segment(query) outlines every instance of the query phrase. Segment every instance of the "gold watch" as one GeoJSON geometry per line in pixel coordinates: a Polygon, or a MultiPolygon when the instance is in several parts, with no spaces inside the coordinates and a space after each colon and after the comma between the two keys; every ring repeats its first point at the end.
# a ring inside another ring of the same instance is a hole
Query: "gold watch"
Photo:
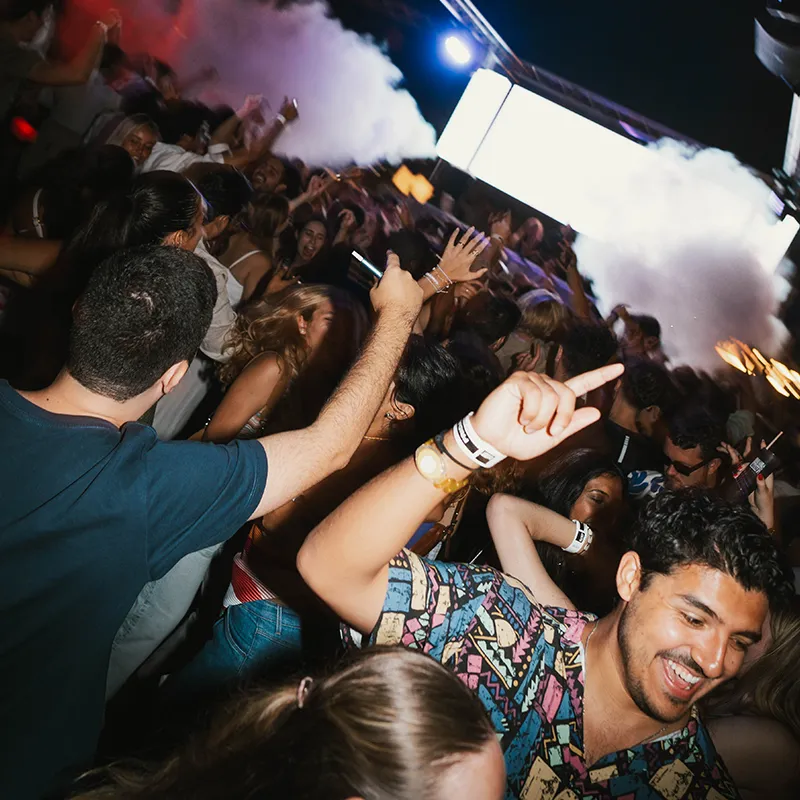
{"type": "Polygon", "coordinates": [[[430,439],[416,450],[415,457],[416,468],[421,475],[433,484],[436,489],[451,494],[456,492],[468,484],[468,479],[458,480],[448,477],[447,472],[448,463],[443,455],[436,446],[434,440],[430,439]]]}

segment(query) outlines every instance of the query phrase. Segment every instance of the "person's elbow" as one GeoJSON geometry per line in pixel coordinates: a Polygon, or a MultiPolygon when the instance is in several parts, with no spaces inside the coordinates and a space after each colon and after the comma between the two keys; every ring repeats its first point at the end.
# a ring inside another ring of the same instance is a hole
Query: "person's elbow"
{"type": "Polygon", "coordinates": [[[308,586],[320,597],[324,600],[324,586],[322,569],[324,565],[320,563],[325,559],[320,559],[319,554],[313,544],[312,537],[308,537],[298,552],[296,560],[296,568],[299,574],[308,586]]]}
{"type": "Polygon", "coordinates": [[[486,515],[488,524],[493,535],[497,526],[505,519],[510,512],[512,504],[515,498],[501,493],[494,493],[490,499],[486,511],[486,515]]]}

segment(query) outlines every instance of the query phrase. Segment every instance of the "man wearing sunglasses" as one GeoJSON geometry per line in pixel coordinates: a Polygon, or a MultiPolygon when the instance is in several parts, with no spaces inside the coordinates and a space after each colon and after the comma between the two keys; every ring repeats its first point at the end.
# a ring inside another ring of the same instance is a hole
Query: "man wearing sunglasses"
{"type": "Polygon", "coordinates": [[[665,481],[667,489],[680,489],[690,487],[701,487],[715,490],[722,478],[723,457],[718,450],[724,440],[725,434],[724,422],[715,416],[702,405],[695,404],[682,406],[668,419],[668,435],[664,444],[665,466],[665,481]]]}

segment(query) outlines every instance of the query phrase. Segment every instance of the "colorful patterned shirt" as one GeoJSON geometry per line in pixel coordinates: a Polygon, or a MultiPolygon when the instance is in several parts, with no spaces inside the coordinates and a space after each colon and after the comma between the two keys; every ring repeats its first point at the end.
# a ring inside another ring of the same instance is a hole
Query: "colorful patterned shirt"
{"type": "Polygon", "coordinates": [[[684,729],[668,737],[605,756],[588,769],[583,760],[583,703],[584,677],[581,635],[592,615],[539,606],[525,585],[488,567],[430,562],[404,550],[390,564],[389,585],[381,616],[370,643],[411,647],[424,651],[454,671],[478,695],[493,723],[505,755],[508,778],[506,798],[537,800],[588,800],[592,798],[615,798],[619,800],[723,800],[740,798],[701,721],[694,715],[684,729]]]}

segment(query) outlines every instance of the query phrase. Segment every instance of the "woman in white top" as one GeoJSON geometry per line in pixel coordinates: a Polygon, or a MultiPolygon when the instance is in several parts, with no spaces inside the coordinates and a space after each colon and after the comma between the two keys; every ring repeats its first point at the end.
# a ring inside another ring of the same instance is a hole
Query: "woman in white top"
{"type": "Polygon", "coordinates": [[[252,297],[261,280],[273,272],[275,245],[277,238],[287,225],[289,217],[289,201],[281,196],[262,195],[254,197],[238,224],[238,230],[230,239],[226,250],[219,258],[220,262],[230,270],[231,278],[228,282],[228,293],[233,307],[247,303],[252,297]]]}

